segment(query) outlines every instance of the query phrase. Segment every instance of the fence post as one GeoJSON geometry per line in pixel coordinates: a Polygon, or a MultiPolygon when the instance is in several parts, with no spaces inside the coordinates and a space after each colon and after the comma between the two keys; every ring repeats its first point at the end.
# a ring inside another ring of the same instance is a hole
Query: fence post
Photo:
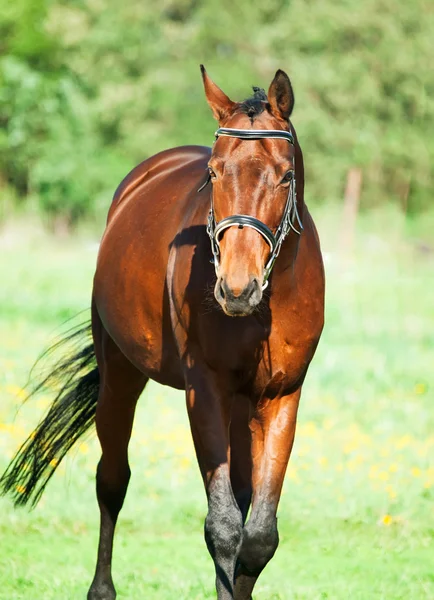
{"type": "Polygon", "coordinates": [[[359,208],[362,179],[362,170],[358,167],[352,167],[348,172],[345,190],[342,226],[341,243],[341,251],[345,254],[349,254],[353,249],[357,216],[359,208]]]}

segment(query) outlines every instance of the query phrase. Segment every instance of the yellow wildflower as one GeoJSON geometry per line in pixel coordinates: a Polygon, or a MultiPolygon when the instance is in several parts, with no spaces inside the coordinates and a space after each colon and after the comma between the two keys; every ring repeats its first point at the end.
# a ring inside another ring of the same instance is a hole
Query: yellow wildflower
{"type": "Polygon", "coordinates": [[[422,395],[426,392],[427,388],[426,384],[422,383],[417,383],[414,388],[414,392],[418,395],[422,395]]]}
{"type": "Polygon", "coordinates": [[[79,451],[83,454],[87,454],[89,450],[88,444],[84,442],[79,445],[79,451]]]}
{"type": "Polygon", "coordinates": [[[402,449],[409,445],[412,441],[412,437],[407,434],[397,439],[395,446],[398,449],[402,449]]]}
{"type": "Polygon", "coordinates": [[[387,471],[380,471],[378,474],[378,479],[380,479],[382,481],[387,481],[389,477],[389,473],[388,475],[387,471]]]}

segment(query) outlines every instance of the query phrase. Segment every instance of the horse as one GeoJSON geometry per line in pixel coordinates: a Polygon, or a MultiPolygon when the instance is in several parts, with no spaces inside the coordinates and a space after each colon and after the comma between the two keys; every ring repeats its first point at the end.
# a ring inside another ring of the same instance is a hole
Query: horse
{"type": "Polygon", "coordinates": [[[16,504],[36,503],[64,455],[95,422],[102,453],[96,471],[96,490],[100,513],[100,533],[95,574],[87,596],[88,600],[114,600],[116,595],[111,568],[114,530],[130,478],[128,447],[137,401],[149,379],[184,391],[193,440],[208,503],[204,528],[206,544],[215,566],[217,600],[250,600],[256,581],[278,547],[277,508],[294,439],[301,389],[324,325],[324,272],[318,233],[304,200],[304,171],[302,151],[290,118],[295,100],[288,74],[278,69],[267,91],[253,87],[254,95],[242,102],[234,102],[215,84],[201,64],[205,96],[218,125],[212,148],[192,145],[166,150],[142,162],[127,175],[114,195],[99,250],[91,300],[91,323],[75,329],[65,338],[74,348],[35,389],[48,384],[54,379],[62,382],[47,414],[14,457],[1,479],[2,493],[13,493],[16,504]]]}

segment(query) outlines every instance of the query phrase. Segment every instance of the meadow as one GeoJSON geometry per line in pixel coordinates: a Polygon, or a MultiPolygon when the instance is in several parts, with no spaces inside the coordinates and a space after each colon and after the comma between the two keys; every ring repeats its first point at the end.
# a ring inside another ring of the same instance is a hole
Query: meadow
{"type": "MultiPolygon", "coordinates": [[[[258,582],[255,599],[260,600],[399,600],[434,599],[434,308],[434,250],[426,241],[432,219],[409,224],[398,211],[385,208],[360,217],[353,252],[343,257],[340,248],[340,209],[318,207],[314,212],[323,242],[327,276],[327,310],[325,331],[304,386],[295,445],[279,509],[280,548],[258,582]]],[[[202,537],[206,503],[192,445],[182,393],[151,384],[141,398],[130,447],[132,479],[115,538],[114,577],[119,599],[197,600],[214,597],[214,571],[202,537]]],[[[65,240],[47,237],[30,226],[6,226],[0,234],[0,467],[2,471],[24,436],[30,432],[51,401],[49,395],[41,396],[17,411],[25,394],[23,387],[34,360],[60,330],[63,322],[88,306],[98,242],[85,233],[65,240]]],[[[59,468],[35,511],[15,510],[8,498],[0,500],[0,600],[70,600],[84,598],[93,575],[99,519],[94,490],[94,473],[100,450],[94,435],[82,440],[59,468]]]]}

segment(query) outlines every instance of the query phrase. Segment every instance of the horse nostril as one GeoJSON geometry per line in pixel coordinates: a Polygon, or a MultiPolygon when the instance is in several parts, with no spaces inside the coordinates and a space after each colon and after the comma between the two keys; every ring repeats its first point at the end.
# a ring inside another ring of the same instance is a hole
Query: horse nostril
{"type": "Polygon", "coordinates": [[[256,277],[251,279],[245,287],[240,290],[239,288],[232,289],[232,287],[228,286],[226,281],[223,277],[216,282],[214,294],[217,301],[223,305],[224,304],[234,315],[236,311],[239,314],[247,314],[251,308],[257,305],[260,301],[262,296],[260,283],[256,277]]]}
{"type": "Polygon", "coordinates": [[[258,283],[258,281],[255,277],[251,282],[250,287],[249,285],[247,300],[249,300],[257,291],[259,286],[258,283]]]}

